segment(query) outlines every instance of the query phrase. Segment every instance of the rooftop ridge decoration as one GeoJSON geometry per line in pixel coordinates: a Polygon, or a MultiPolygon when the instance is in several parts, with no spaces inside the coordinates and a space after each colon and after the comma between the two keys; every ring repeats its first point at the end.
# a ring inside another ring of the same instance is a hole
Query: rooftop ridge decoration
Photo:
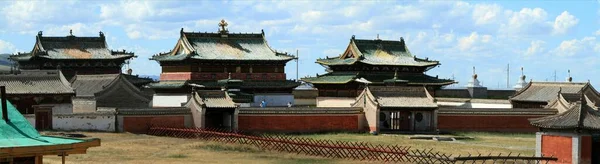
{"type": "Polygon", "coordinates": [[[575,103],[568,111],[555,115],[546,117],[529,119],[531,125],[545,129],[562,130],[569,130],[571,129],[579,131],[582,130],[596,130],[600,129],[600,113],[597,112],[597,107],[588,105],[587,102],[588,100],[585,98],[583,93],[581,93],[580,100],[575,103]]]}

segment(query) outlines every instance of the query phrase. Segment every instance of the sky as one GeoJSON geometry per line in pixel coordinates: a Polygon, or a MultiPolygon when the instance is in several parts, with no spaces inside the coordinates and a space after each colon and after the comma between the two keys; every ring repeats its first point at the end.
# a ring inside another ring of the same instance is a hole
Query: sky
{"type": "MultiPolygon", "coordinates": [[[[464,87],[472,75],[473,66],[483,85],[489,88],[506,88],[514,86],[521,74],[522,66],[528,81],[563,81],[568,77],[568,69],[575,82],[585,82],[589,80],[597,87],[600,83],[599,69],[600,63],[600,11],[600,0],[550,1],[426,1],[256,1],[243,0],[236,1],[64,1],[0,1],[0,53],[31,52],[38,31],[43,31],[44,36],[67,36],[72,28],[75,36],[98,36],[99,31],[105,32],[110,49],[133,51],[138,57],[129,64],[135,75],[160,75],[159,63],[148,59],[155,54],[169,51],[175,46],[181,27],[186,31],[217,32],[219,20],[226,19],[230,32],[257,33],[264,29],[269,45],[275,50],[292,53],[299,52],[299,77],[326,73],[324,68],[315,63],[316,59],[335,56],[343,53],[353,34],[358,39],[374,39],[378,36],[384,40],[398,40],[403,36],[413,56],[440,61],[441,65],[427,72],[428,75],[457,80],[455,87],[464,87]]],[[[296,78],[296,63],[292,61],[286,65],[287,79],[296,78]]]]}

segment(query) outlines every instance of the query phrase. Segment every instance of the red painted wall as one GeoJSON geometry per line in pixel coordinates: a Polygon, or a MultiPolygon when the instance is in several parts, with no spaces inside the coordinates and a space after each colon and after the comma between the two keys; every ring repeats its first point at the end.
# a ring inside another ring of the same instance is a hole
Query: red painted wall
{"type": "Polygon", "coordinates": [[[336,131],[358,131],[363,130],[359,126],[359,116],[362,114],[351,114],[343,115],[339,114],[333,115],[238,115],[238,129],[244,131],[259,131],[282,132],[313,132],[336,131]]]}
{"type": "Polygon", "coordinates": [[[123,116],[123,129],[125,132],[138,133],[147,133],[148,129],[153,125],[163,127],[184,128],[185,126],[184,116],[144,116],[140,117],[136,116],[123,116]]]}
{"type": "Polygon", "coordinates": [[[580,162],[583,163],[591,163],[592,151],[592,137],[590,136],[582,136],[581,139],[581,151],[580,149],[581,155],[580,162]]]}
{"type": "Polygon", "coordinates": [[[537,132],[538,128],[532,126],[528,120],[530,118],[534,118],[543,117],[545,116],[529,116],[507,115],[448,115],[438,114],[438,128],[442,131],[490,131],[513,132],[537,132]]]}
{"type": "Polygon", "coordinates": [[[558,160],[558,161],[552,163],[569,164],[570,164],[572,159],[572,137],[570,136],[561,136],[547,135],[543,135],[542,138],[542,144],[541,148],[542,150],[542,154],[545,156],[553,156],[559,159],[558,160]]]}

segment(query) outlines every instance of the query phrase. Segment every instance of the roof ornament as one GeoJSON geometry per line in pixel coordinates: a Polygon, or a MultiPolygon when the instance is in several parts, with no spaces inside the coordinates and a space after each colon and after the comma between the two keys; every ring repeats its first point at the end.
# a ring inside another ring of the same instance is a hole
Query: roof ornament
{"type": "Polygon", "coordinates": [[[395,70],[394,79],[397,79],[397,75],[398,71],[397,69],[395,70]]]}
{"type": "Polygon", "coordinates": [[[229,72],[228,75],[228,79],[231,79],[231,72],[229,72]]]}
{"type": "Polygon", "coordinates": [[[38,34],[38,36],[42,36],[43,35],[43,31],[39,31],[38,34]]]}
{"type": "Polygon", "coordinates": [[[572,82],[572,79],[570,70],[568,70],[568,75],[567,82],[572,82]]]}
{"type": "Polygon", "coordinates": [[[71,37],[72,35],[73,37],[73,30],[71,28],[69,32],[71,37]]]}
{"type": "Polygon", "coordinates": [[[218,31],[221,33],[228,33],[228,30],[225,28],[229,25],[228,24],[223,18],[218,25],[222,28],[218,31]]]}
{"type": "Polygon", "coordinates": [[[376,40],[382,40],[379,38],[379,34],[377,34],[376,40]]]}
{"type": "Polygon", "coordinates": [[[355,35],[352,35],[351,39],[354,40],[355,39],[355,35]]]}
{"type": "Polygon", "coordinates": [[[521,76],[515,86],[513,87],[515,90],[519,90],[523,88],[527,85],[526,78],[526,76],[524,74],[524,69],[525,68],[521,67],[521,76]]]}
{"type": "Polygon", "coordinates": [[[100,30],[99,35],[102,39],[104,37],[104,33],[101,31],[100,30]]]}
{"type": "Polygon", "coordinates": [[[483,87],[480,84],[480,80],[479,82],[477,78],[478,76],[475,71],[475,67],[474,66],[472,71],[473,71],[472,79],[468,82],[469,83],[465,86],[468,87],[483,87]]]}

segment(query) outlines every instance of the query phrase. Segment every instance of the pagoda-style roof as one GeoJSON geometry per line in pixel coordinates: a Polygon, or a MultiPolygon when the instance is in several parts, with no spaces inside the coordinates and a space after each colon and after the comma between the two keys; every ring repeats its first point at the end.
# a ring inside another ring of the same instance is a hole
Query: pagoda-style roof
{"type": "Polygon", "coordinates": [[[534,126],[547,129],[562,130],[571,130],[569,129],[578,130],[600,130],[600,114],[597,110],[599,109],[592,105],[588,104],[586,99],[579,99],[581,100],[573,104],[568,111],[556,115],[545,117],[539,118],[529,119],[530,123],[534,126]]]}
{"type": "Polygon", "coordinates": [[[527,86],[520,90],[513,96],[510,99],[510,101],[515,101],[538,102],[548,102],[556,98],[557,94],[560,90],[560,93],[580,93],[586,89],[591,89],[597,96],[598,92],[593,89],[589,83],[559,82],[530,82],[527,86]]]}
{"type": "Polygon", "coordinates": [[[59,60],[75,60],[104,59],[128,59],[135,57],[133,52],[119,51],[115,51],[108,49],[108,48],[104,34],[101,31],[99,37],[79,37],[71,35],[64,37],[51,37],[43,36],[41,30],[36,37],[36,42],[32,51],[27,53],[20,53],[10,56],[11,59],[17,61],[28,61],[34,58],[39,58],[59,60]]]}
{"type": "Polygon", "coordinates": [[[337,57],[321,59],[317,59],[317,63],[328,66],[341,65],[352,65],[358,62],[373,65],[405,66],[431,67],[441,64],[437,61],[431,61],[427,59],[421,59],[412,55],[408,49],[403,38],[398,41],[374,39],[376,40],[355,39],[353,35],[349,44],[344,53],[337,57]]]}
{"type": "Polygon", "coordinates": [[[182,27],[180,33],[180,37],[174,49],[170,52],[157,54],[150,58],[159,62],[166,61],[179,61],[187,59],[208,60],[224,60],[247,61],[282,61],[286,62],[295,58],[296,57],[273,50],[268,44],[263,31],[260,33],[230,33],[226,30],[222,30],[218,33],[200,32],[184,32],[182,27]]]}
{"type": "Polygon", "coordinates": [[[438,107],[433,98],[427,91],[424,87],[392,86],[367,86],[364,90],[357,98],[357,102],[355,104],[366,99],[373,103],[375,103],[378,107],[389,108],[436,108],[438,107]]]}
{"type": "Polygon", "coordinates": [[[369,72],[371,73],[345,72],[332,72],[322,75],[318,75],[315,77],[302,78],[302,80],[313,84],[345,84],[353,81],[360,78],[363,78],[375,84],[383,84],[384,81],[403,82],[407,82],[408,85],[447,85],[455,83],[453,80],[445,79],[440,79],[436,77],[429,76],[425,74],[416,73],[404,74],[396,74],[369,72]]]}
{"type": "Polygon", "coordinates": [[[74,94],[75,92],[68,81],[65,78],[60,71],[56,70],[24,70],[17,74],[8,74],[0,75],[0,86],[7,86],[7,91],[6,89],[7,94],[74,94]]]}
{"type": "MultiPolygon", "coordinates": [[[[6,101],[7,103],[8,110],[7,110],[9,121],[1,120],[0,118],[0,158],[17,157],[27,157],[39,155],[74,154],[80,154],[85,153],[88,148],[91,147],[100,146],[100,139],[79,139],[59,137],[40,135],[35,129],[15,107],[10,102],[6,101]]],[[[7,87],[8,90],[11,87],[7,87]]],[[[4,102],[0,102],[1,105],[4,102]]],[[[2,112],[0,109],[0,115],[2,112]]]]}
{"type": "Polygon", "coordinates": [[[231,97],[230,98],[228,94],[226,91],[216,90],[200,90],[195,92],[194,99],[199,105],[202,105],[207,108],[235,108],[237,107],[231,97]]]}
{"type": "MultiPolygon", "coordinates": [[[[548,102],[548,104],[543,108],[555,109],[560,113],[564,112],[569,110],[573,104],[581,100],[581,94],[579,93],[561,93],[561,91],[559,91],[556,98],[548,102]]],[[[589,99],[588,95],[584,95],[584,97],[588,105],[593,106],[597,106],[594,104],[596,103],[589,99]]]]}

